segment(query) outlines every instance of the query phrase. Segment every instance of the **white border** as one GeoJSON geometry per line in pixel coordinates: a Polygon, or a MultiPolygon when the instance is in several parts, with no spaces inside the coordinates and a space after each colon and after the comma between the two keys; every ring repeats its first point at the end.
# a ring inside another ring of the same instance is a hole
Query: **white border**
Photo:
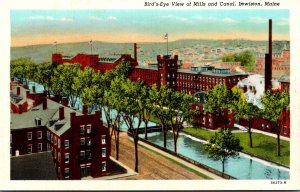
{"type": "MultiPolygon", "coordinates": [[[[193,9],[201,11],[201,9],[233,9],[233,7],[217,7],[213,8],[207,7],[170,7],[166,8],[152,7],[143,7],[145,0],[108,0],[104,2],[97,0],[27,0],[26,1],[18,0],[0,1],[0,8],[1,14],[0,18],[1,28],[1,34],[0,38],[1,68],[0,83],[1,87],[0,100],[1,104],[0,117],[0,155],[1,159],[0,168],[0,190],[53,190],[57,189],[64,190],[77,190],[81,189],[90,190],[110,190],[115,189],[119,190],[126,189],[160,190],[169,189],[183,190],[190,189],[218,189],[222,190],[227,189],[235,190],[240,189],[245,189],[249,190],[256,189],[281,190],[288,189],[300,189],[300,184],[299,180],[300,176],[299,160],[300,132],[300,122],[298,117],[300,113],[299,105],[300,106],[299,93],[299,83],[297,82],[300,70],[300,47],[300,31],[299,26],[300,12],[299,14],[300,1],[296,0],[273,0],[280,3],[281,7],[271,7],[270,9],[290,9],[290,22],[291,60],[291,149],[290,180],[285,184],[271,184],[271,180],[254,181],[256,180],[244,181],[238,181],[228,180],[224,181],[212,180],[162,181],[163,180],[155,181],[144,180],[136,181],[102,181],[100,180],[94,181],[11,181],[10,178],[9,137],[10,128],[9,85],[10,40],[10,10],[21,9],[45,9],[49,10],[54,9],[193,9]]],[[[235,7],[239,9],[250,9],[250,7],[235,7]]],[[[204,1],[216,2],[221,0],[201,0],[204,1]]],[[[266,9],[266,7],[252,7],[256,9],[266,9]]],[[[189,2],[185,0],[178,0],[178,2],[189,2]]],[[[262,0],[254,0],[250,2],[259,2],[262,0]]],[[[173,2],[170,0],[164,0],[164,2],[173,2]]],[[[228,0],[223,0],[223,2],[233,2],[228,0]]]]}

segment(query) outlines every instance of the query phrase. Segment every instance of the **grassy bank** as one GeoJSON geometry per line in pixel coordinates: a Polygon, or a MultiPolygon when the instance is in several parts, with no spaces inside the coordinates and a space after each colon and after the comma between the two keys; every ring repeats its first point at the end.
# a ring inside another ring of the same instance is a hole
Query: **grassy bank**
{"type": "MultiPolygon", "coordinates": [[[[234,133],[234,135],[240,139],[240,143],[243,148],[243,152],[256,156],[269,161],[275,162],[279,164],[284,165],[289,167],[290,157],[290,142],[283,140],[281,140],[281,155],[279,158],[277,155],[277,138],[271,137],[263,134],[257,133],[252,133],[253,144],[253,148],[249,148],[249,137],[248,133],[244,132],[240,133],[234,133]]],[[[210,138],[214,133],[215,132],[199,128],[185,128],[184,131],[190,134],[203,139],[207,140],[211,139],[210,138]]]]}

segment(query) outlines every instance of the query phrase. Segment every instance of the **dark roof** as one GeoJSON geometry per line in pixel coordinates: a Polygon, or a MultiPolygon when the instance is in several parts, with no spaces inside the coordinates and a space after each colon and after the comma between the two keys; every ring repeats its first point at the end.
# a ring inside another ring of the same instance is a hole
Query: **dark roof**
{"type": "Polygon", "coordinates": [[[57,178],[54,164],[52,158],[51,152],[45,152],[41,153],[36,153],[28,155],[24,155],[16,157],[11,157],[11,180],[57,180],[57,178]]]}
{"type": "Polygon", "coordinates": [[[280,77],[278,81],[281,82],[285,82],[289,83],[290,81],[290,77],[288,76],[283,76],[281,77],[280,77]]]}

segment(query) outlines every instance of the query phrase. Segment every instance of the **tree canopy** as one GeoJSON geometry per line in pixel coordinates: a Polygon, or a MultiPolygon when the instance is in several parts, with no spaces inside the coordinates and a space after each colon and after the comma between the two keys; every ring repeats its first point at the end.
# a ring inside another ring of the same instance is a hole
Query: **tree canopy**
{"type": "Polygon", "coordinates": [[[229,54],[223,57],[222,56],[222,61],[225,62],[241,62],[241,66],[243,66],[245,67],[247,71],[252,71],[254,65],[256,60],[254,55],[251,51],[247,50],[242,52],[241,53],[229,54]]]}

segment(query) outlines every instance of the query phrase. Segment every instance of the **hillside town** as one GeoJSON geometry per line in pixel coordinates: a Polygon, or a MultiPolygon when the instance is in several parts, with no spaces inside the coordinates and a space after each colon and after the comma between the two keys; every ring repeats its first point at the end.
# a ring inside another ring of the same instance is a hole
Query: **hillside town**
{"type": "Polygon", "coordinates": [[[56,50],[52,53],[51,62],[38,65],[33,64],[27,60],[12,60],[11,65],[10,98],[11,116],[10,135],[11,179],[16,180],[36,179],[51,180],[111,179],[264,179],[289,179],[289,154],[290,122],[289,100],[290,82],[290,57],[289,42],[272,42],[272,20],[270,19],[267,45],[255,46],[241,44],[230,47],[207,45],[198,45],[164,51],[160,48],[160,53],[154,56],[152,52],[145,51],[142,46],[136,43],[132,44],[132,54],[126,53],[109,57],[96,53],[91,42],[91,53],[81,53],[71,56],[56,50]],[[219,134],[226,134],[236,146],[228,156],[216,157],[219,151],[214,151],[214,138],[219,134]],[[247,166],[253,160],[257,166],[257,175],[249,173],[243,170],[234,172],[232,166],[247,166]],[[238,59],[226,61],[225,57],[239,58],[246,51],[250,52],[255,62],[248,66],[238,59]],[[152,151],[166,166],[159,168],[171,176],[162,178],[155,166],[159,166],[155,159],[150,159],[152,151]],[[263,142],[272,143],[272,155],[264,153],[263,142]],[[38,168],[33,168],[30,158],[43,164],[38,168]],[[205,154],[205,159],[193,159],[197,152],[205,154]],[[169,163],[174,165],[173,170],[166,168],[169,163]],[[274,105],[274,99],[282,101],[274,105]],[[215,160],[222,162],[216,166],[215,160]],[[256,159],[266,162],[260,164],[256,159]],[[186,151],[189,147],[194,152],[186,151]],[[172,161],[164,162],[171,158],[172,161]]]}

